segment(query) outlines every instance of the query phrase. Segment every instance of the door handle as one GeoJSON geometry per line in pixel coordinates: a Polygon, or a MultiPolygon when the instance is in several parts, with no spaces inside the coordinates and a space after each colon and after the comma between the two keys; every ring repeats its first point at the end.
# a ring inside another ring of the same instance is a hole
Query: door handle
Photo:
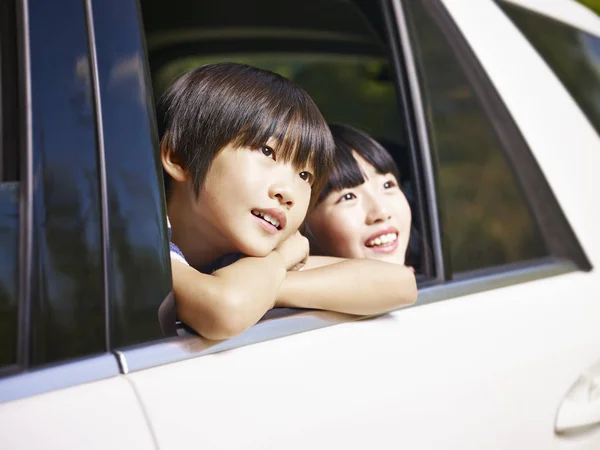
{"type": "Polygon", "coordinates": [[[584,372],[571,387],[562,401],[557,413],[555,425],[555,430],[556,434],[575,433],[587,430],[592,427],[600,424],[600,360],[584,372]]]}

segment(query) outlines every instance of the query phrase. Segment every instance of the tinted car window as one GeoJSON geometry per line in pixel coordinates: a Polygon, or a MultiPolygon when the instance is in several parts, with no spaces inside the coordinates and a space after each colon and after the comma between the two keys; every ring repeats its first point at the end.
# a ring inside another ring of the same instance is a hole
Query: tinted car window
{"type": "Polygon", "coordinates": [[[111,284],[109,299],[110,311],[110,338],[112,347],[120,347],[162,338],[157,315],[158,307],[171,290],[171,274],[168,254],[165,204],[162,186],[162,168],[158,154],[158,145],[153,139],[157,133],[152,127],[154,119],[152,96],[147,82],[145,60],[137,2],[133,0],[103,0],[93,2],[95,35],[102,108],[102,120],[107,186],[110,249],[107,263],[111,284]]]}
{"type": "Polygon", "coordinates": [[[591,122],[596,131],[600,133],[600,38],[587,33],[560,22],[514,5],[502,3],[503,9],[545,60],[559,78],[591,122]]]}
{"type": "Polygon", "coordinates": [[[54,3],[41,0],[31,0],[29,4],[29,13],[31,60],[33,164],[36,181],[34,185],[34,273],[32,277],[31,360],[32,365],[44,364],[59,360],[84,356],[105,351],[105,291],[103,281],[103,262],[97,145],[88,39],[85,16],[84,2],[67,2],[58,9],[54,3]]]}
{"type": "Polygon", "coordinates": [[[18,286],[19,274],[18,269],[19,215],[19,184],[14,182],[0,182],[0,249],[2,249],[3,260],[0,266],[0,374],[3,366],[16,363],[18,325],[18,286]]]}
{"type": "Polygon", "coordinates": [[[411,36],[416,53],[417,69],[423,97],[430,140],[437,166],[439,204],[443,225],[443,240],[449,252],[452,272],[460,272],[534,259],[548,254],[546,247],[503,152],[502,144],[483,108],[454,51],[430,15],[425,2],[405,2],[411,36]]]}
{"type": "Polygon", "coordinates": [[[2,254],[2,261],[0,265],[0,374],[10,371],[12,366],[17,362],[19,270],[19,216],[18,148],[17,144],[18,132],[18,116],[16,83],[17,69],[15,30],[16,17],[13,2],[1,2],[0,7],[0,250],[2,254]]]}

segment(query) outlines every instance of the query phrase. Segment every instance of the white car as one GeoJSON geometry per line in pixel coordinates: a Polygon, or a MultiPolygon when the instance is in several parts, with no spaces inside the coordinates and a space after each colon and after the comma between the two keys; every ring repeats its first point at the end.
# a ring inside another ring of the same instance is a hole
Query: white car
{"type": "Polygon", "coordinates": [[[600,17],[569,0],[139,0],[5,0],[0,3],[0,369],[0,447],[4,449],[233,449],[378,448],[441,449],[600,449],[600,41],[600,17]],[[354,125],[377,137],[393,154],[401,169],[403,187],[413,207],[414,228],[408,255],[419,276],[419,298],[416,305],[374,318],[357,318],[331,312],[277,309],[239,337],[219,342],[204,340],[180,324],[175,335],[164,337],[157,319],[159,305],[172,297],[165,210],[154,101],[176,75],[201,63],[225,60],[247,62],[285,74],[310,92],[328,121],[354,125]]]}

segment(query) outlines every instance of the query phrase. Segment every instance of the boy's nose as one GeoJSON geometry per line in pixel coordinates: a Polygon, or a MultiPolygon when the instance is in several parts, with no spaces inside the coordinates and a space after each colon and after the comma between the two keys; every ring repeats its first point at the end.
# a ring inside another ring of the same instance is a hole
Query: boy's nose
{"type": "Polygon", "coordinates": [[[294,204],[294,196],[291,188],[285,184],[280,183],[276,184],[273,184],[270,189],[270,197],[278,200],[281,205],[287,207],[289,210],[294,204]]]}

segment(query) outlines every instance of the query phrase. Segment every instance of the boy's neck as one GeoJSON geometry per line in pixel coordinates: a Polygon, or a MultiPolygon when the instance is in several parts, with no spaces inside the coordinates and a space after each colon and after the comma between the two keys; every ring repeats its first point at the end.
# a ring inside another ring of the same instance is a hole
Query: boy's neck
{"type": "Polygon", "coordinates": [[[171,225],[171,240],[182,252],[186,260],[190,265],[198,270],[204,271],[209,268],[218,260],[224,256],[233,252],[229,247],[222,237],[215,232],[211,232],[209,225],[203,223],[202,219],[197,215],[193,214],[193,208],[186,202],[182,202],[174,195],[168,202],[167,208],[169,220],[171,225]]]}

